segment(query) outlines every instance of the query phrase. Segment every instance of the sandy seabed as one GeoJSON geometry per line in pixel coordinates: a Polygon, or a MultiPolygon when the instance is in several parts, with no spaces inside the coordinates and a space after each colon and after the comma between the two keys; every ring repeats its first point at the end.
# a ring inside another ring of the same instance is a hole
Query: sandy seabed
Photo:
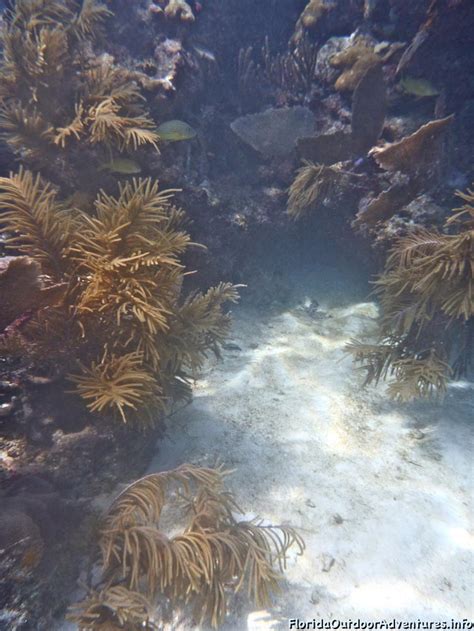
{"type": "MultiPolygon", "coordinates": [[[[282,593],[276,597],[274,607],[262,612],[252,608],[243,596],[237,596],[223,631],[252,631],[290,629],[289,620],[354,620],[447,621],[473,618],[474,604],[472,506],[474,473],[473,454],[474,383],[454,382],[442,403],[419,402],[403,406],[387,400],[383,387],[362,389],[363,377],[342,349],[351,338],[371,339],[376,333],[377,305],[360,299],[361,293],[350,280],[342,281],[329,270],[294,282],[301,302],[286,310],[264,315],[243,305],[235,310],[231,343],[220,361],[210,361],[195,386],[193,403],[173,415],[150,472],[165,470],[187,462],[206,466],[219,462],[236,471],[227,481],[248,518],[260,516],[269,524],[290,524],[299,529],[307,545],[303,557],[290,557],[282,593]],[[316,297],[327,318],[313,319],[302,306],[308,298],[316,297]]],[[[194,628],[182,622],[171,628],[183,630],[194,628]]]]}

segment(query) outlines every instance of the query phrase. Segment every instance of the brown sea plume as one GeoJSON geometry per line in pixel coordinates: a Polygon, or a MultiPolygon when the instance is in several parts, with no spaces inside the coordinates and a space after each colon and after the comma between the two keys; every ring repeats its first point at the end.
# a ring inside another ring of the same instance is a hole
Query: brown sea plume
{"type": "Polygon", "coordinates": [[[47,358],[67,373],[92,412],[117,412],[124,421],[136,410],[150,413],[141,416],[141,422],[151,417],[153,408],[178,395],[190,395],[189,381],[201,365],[208,352],[217,352],[230,324],[230,316],[221,309],[225,302],[237,300],[237,290],[232,285],[223,283],[204,292],[183,295],[182,288],[185,270],[180,258],[192,244],[189,235],[184,229],[185,213],[171,203],[173,191],[159,191],[158,183],[148,179],[135,179],[119,186],[118,196],[98,193],[94,212],[67,208],[54,188],[39,176],[21,170],[7,178],[0,178],[0,209],[4,210],[2,219],[10,236],[6,245],[31,257],[48,277],[49,286],[60,286],[65,294],[61,304],[39,309],[21,329],[22,340],[40,362],[47,358]]]}
{"type": "Polygon", "coordinates": [[[347,348],[367,371],[367,382],[377,381],[391,375],[396,379],[389,385],[389,394],[400,400],[409,400],[415,397],[443,393],[452,374],[464,374],[472,359],[473,345],[474,299],[474,192],[456,193],[466,204],[455,210],[444,226],[444,232],[419,228],[396,241],[388,257],[384,271],[375,282],[382,310],[380,343],[367,345],[354,342],[347,348]]]}
{"type": "Polygon", "coordinates": [[[314,207],[324,202],[325,199],[337,181],[340,175],[340,171],[336,165],[328,166],[307,162],[298,170],[295,178],[289,189],[288,206],[288,215],[294,219],[298,219],[305,215],[314,207]]]}
{"type": "Polygon", "coordinates": [[[238,521],[233,514],[242,513],[231,493],[225,490],[223,483],[226,472],[222,467],[207,468],[186,464],[174,470],[148,475],[130,485],[113,502],[105,518],[100,541],[102,580],[85,601],[76,605],[70,617],[81,629],[98,630],[115,623],[118,628],[153,628],[165,614],[167,601],[173,609],[190,607],[195,620],[201,623],[208,621],[216,628],[225,618],[230,594],[246,589],[248,598],[260,607],[270,604],[271,593],[278,590],[281,573],[285,568],[289,549],[294,546],[301,555],[304,549],[303,539],[289,526],[276,527],[264,525],[261,521],[238,521]],[[138,617],[142,626],[122,627],[124,620],[138,617]],[[172,509],[171,528],[165,528],[166,510],[172,509]]]}
{"type": "Polygon", "coordinates": [[[105,4],[97,0],[87,0],[83,2],[50,0],[19,0],[7,15],[1,37],[3,53],[0,65],[0,127],[9,146],[28,164],[45,167],[57,158],[70,158],[70,152],[88,152],[89,161],[93,155],[92,149],[99,147],[103,150],[134,151],[145,144],[157,148],[158,136],[153,122],[146,112],[138,86],[131,80],[128,71],[114,64],[111,59],[105,60],[85,52],[85,46],[92,46],[103,34],[105,22],[112,14],[105,4]]]}

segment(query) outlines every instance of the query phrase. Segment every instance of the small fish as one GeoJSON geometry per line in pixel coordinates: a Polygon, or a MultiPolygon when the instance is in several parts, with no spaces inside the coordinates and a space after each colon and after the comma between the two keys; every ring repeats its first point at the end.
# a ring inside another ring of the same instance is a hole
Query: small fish
{"type": "Polygon", "coordinates": [[[427,80],[423,79],[419,79],[411,77],[403,77],[399,83],[399,85],[403,90],[406,93],[420,98],[425,97],[431,97],[439,95],[439,91],[434,87],[432,83],[427,80]]]}
{"type": "Polygon", "coordinates": [[[115,173],[124,175],[128,175],[137,174],[141,172],[141,168],[139,164],[131,159],[125,158],[116,158],[106,163],[102,163],[99,167],[99,171],[107,171],[111,173],[115,173]]]}
{"type": "Polygon", "coordinates": [[[179,120],[171,120],[161,124],[157,130],[160,139],[165,141],[172,142],[194,139],[198,133],[188,124],[179,120]]]}
{"type": "Polygon", "coordinates": [[[216,58],[213,52],[203,47],[198,45],[194,45],[193,48],[196,53],[198,57],[207,62],[214,63],[215,65],[216,61],[216,58]]]}

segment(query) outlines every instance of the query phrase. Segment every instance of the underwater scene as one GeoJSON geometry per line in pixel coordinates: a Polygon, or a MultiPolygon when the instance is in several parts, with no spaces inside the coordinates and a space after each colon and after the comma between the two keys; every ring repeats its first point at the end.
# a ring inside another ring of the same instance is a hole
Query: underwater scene
{"type": "Polygon", "coordinates": [[[269,631],[323,629],[473,629],[474,605],[474,0],[0,0],[0,631],[269,631]]]}

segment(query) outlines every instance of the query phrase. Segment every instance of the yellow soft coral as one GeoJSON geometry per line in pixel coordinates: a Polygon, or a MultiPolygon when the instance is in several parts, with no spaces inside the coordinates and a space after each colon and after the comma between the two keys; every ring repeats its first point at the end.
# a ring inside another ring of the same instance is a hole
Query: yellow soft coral
{"type": "Polygon", "coordinates": [[[362,42],[355,44],[332,56],[329,63],[334,67],[342,69],[342,73],[335,82],[335,89],[341,92],[350,92],[354,91],[359,82],[366,73],[368,69],[381,63],[381,59],[374,51],[372,47],[362,42]]]}
{"type": "Polygon", "coordinates": [[[73,607],[69,619],[77,623],[80,629],[102,631],[105,625],[115,628],[125,622],[130,631],[147,628],[152,612],[160,598],[165,597],[171,608],[180,608],[188,603],[199,626],[207,621],[216,629],[225,619],[230,594],[246,590],[249,599],[262,609],[271,603],[271,594],[278,590],[290,548],[295,548],[297,553],[302,554],[305,546],[302,537],[290,526],[265,526],[255,520],[242,522],[233,515],[241,512],[232,494],[223,487],[224,476],[228,473],[221,468],[213,469],[185,464],[176,469],[148,475],[131,484],[113,502],[104,520],[100,543],[105,588],[101,591],[92,591],[84,601],[73,607]],[[181,532],[170,534],[160,521],[161,513],[174,505],[183,509],[175,515],[175,526],[182,526],[181,532]]]}

